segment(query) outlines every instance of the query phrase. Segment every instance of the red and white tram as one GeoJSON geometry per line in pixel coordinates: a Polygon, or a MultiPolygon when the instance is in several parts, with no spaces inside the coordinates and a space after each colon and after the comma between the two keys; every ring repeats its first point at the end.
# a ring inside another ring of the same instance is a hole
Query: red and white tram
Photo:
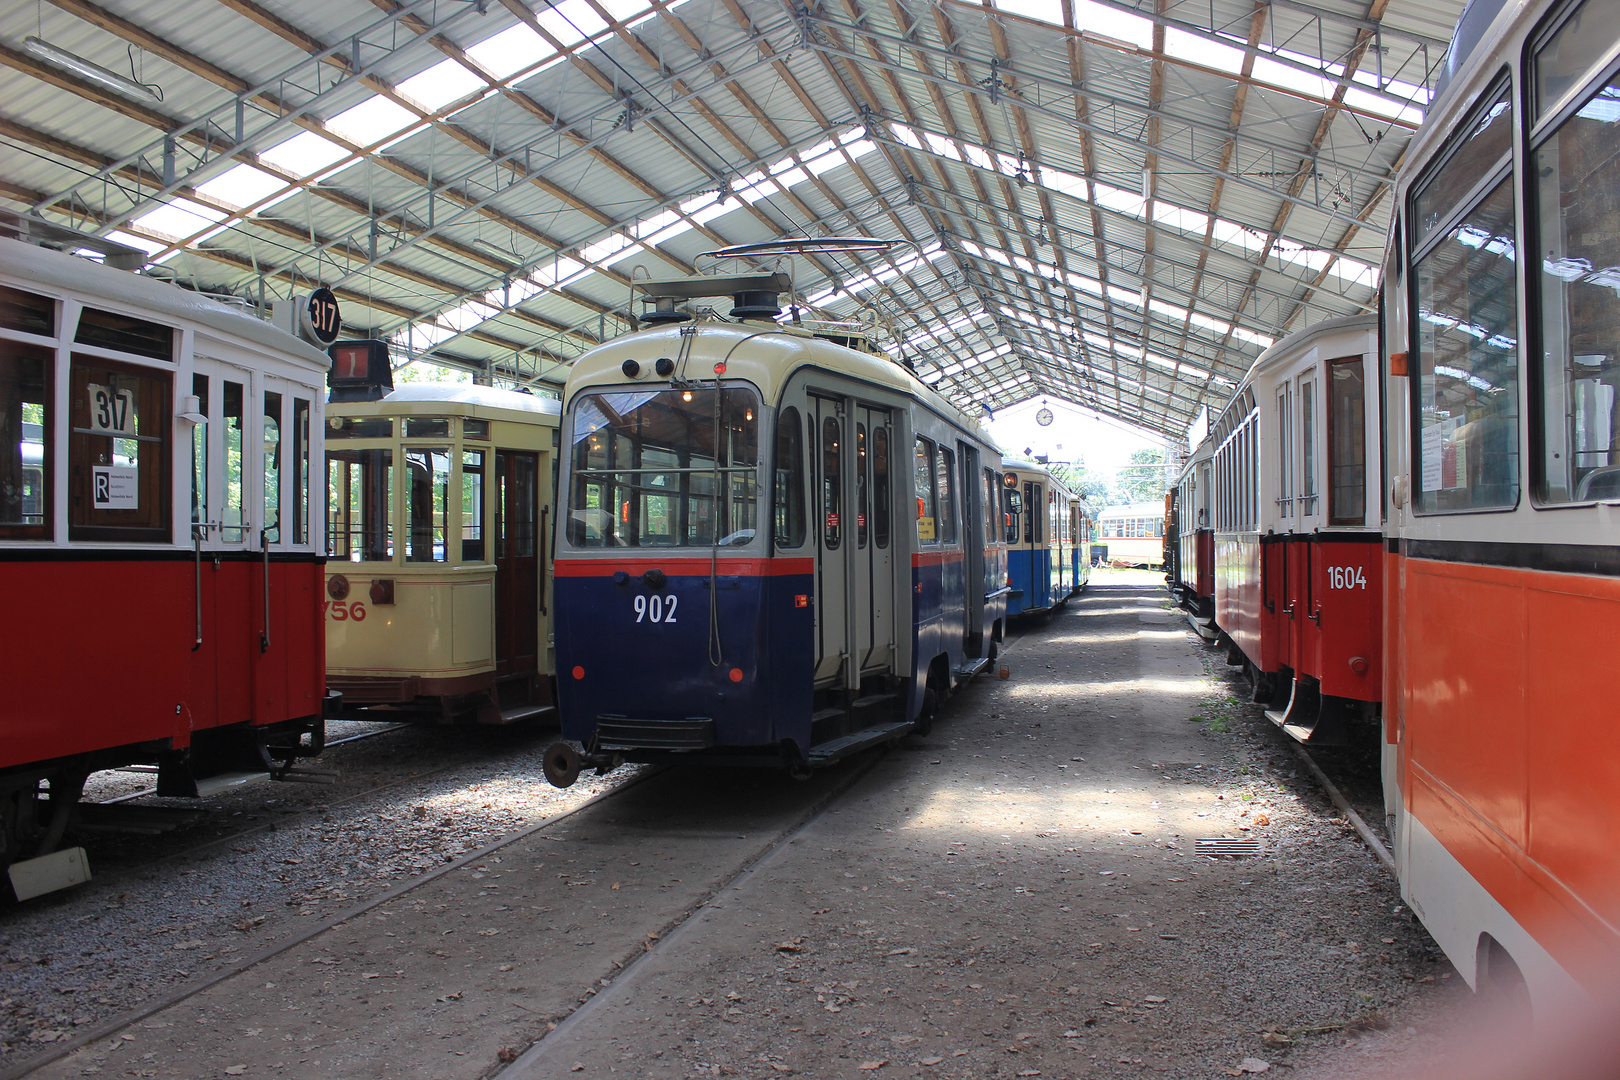
{"type": "MultiPolygon", "coordinates": [[[[1180,606],[1186,610],[1200,633],[1210,636],[1214,620],[1214,554],[1212,502],[1214,492],[1212,441],[1206,437],[1193,450],[1184,464],[1171,502],[1174,519],[1174,548],[1168,552],[1171,572],[1170,591],[1180,606]]],[[[1167,528],[1167,543],[1173,530],[1167,528]]]]}
{"type": "Polygon", "coordinates": [[[1282,339],[1260,356],[1213,428],[1214,608],[1216,623],[1230,644],[1232,660],[1245,662],[1255,682],[1255,699],[1269,702],[1268,716],[1296,739],[1320,744],[1345,742],[1352,721],[1376,716],[1381,689],[1382,572],[1378,468],[1368,468],[1367,448],[1378,446],[1378,409],[1368,407],[1369,388],[1376,386],[1377,346],[1375,317],[1357,316],[1320,323],[1282,339]]]}
{"type": "Polygon", "coordinates": [[[20,240],[0,239],[0,590],[8,617],[0,621],[5,693],[0,694],[0,858],[20,899],[88,878],[82,850],[58,848],[88,773],[138,762],[159,765],[159,794],[193,795],[200,776],[318,752],[323,730],[322,520],[325,502],[319,471],[325,353],[238,309],[163,282],[20,240]]]}
{"type": "Polygon", "coordinates": [[[1610,991],[1620,963],[1620,760],[1613,662],[1620,635],[1620,255],[1620,171],[1612,166],[1620,130],[1620,20],[1611,1],[1472,4],[1448,59],[1452,74],[1408,152],[1384,274],[1389,492],[1386,553],[1385,790],[1404,895],[1469,983],[1525,988],[1536,1013],[1546,1015],[1564,990],[1610,991]]]}

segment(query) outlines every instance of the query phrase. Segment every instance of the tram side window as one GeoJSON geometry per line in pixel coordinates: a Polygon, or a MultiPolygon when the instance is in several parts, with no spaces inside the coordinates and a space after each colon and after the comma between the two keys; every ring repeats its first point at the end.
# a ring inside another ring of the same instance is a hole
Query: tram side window
{"type": "Polygon", "coordinates": [[[857,549],[862,551],[867,547],[869,529],[868,448],[866,424],[857,422],[856,427],[856,470],[854,478],[856,493],[856,513],[857,549]]]}
{"type": "MultiPolygon", "coordinates": [[[[1536,384],[1541,430],[1534,479],[1535,498],[1543,505],[1620,499],[1620,409],[1616,399],[1620,381],[1620,346],[1614,330],[1620,323],[1620,295],[1615,292],[1614,267],[1620,264],[1620,237],[1613,224],[1620,209],[1620,179],[1611,162],[1620,133],[1620,75],[1603,85],[1535,146],[1532,171],[1532,249],[1540,255],[1539,296],[1541,344],[1536,384]]],[[[1566,88],[1576,76],[1570,72],[1544,73],[1546,67],[1565,67],[1581,47],[1563,38],[1570,34],[1569,24],[1536,56],[1538,87],[1545,82],[1566,88]],[[1549,50],[1558,53],[1562,64],[1550,63],[1549,50]]]]}
{"type": "Polygon", "coordinates": [[[264,396],[263,427],[264,484],[263,489],[264,513],[262,531],[269,542],[281,542],[280,526],[282,394],[267,391],[264,396]]]}
{"type": "Polygon", "coordinates": [[[246,532],[243,506],[244,462],[244,385],[224,380],[222,397],[223,443],[225,480],[224,499],[221,522],[221,540],[240,544],[245,538],[246,532]]]}
{"type": "Polygon", "coordinates": [[[0,537],[11,539],[46,539],[49,532],[49,479],[52,472],[48,373],[52,370],[48,352],[31,347],[0,341],[0,537]]]}
{"type": "Polygon", "coordinates": [[[310,459],[311,448],[310,433],[311,402],[307,400],[294,398],[293,437],[295,444],[293,487],[294,495],[294,517],[292,542],[298,544],[309,543],[310,459]]]}
{"type": "Polygon", "coordinates": [[[1330,524],[1356,525],[1363,523],[1365,515],[1366,464],[1365,429],[1365,376],[1362,358],[1358,356],[1329,362],[1329,502],[1330,524]]]}
{"type": "Polygon", "coordinates": [[[450,455],[447,449],[410,448],[404,451],[408,521],[405,556],[406,562],[445,562],[447,557],[445,533],[450,477],[450,455]]]}
{"type": "Polygon", "coordinates": [[[334,449],[327,453],[329,500],[328,552],[333,560],[354,562],[389,561],[393,558],[393,488],[392,481],[393,451],[389,449],[334,449]]]}
{"type": "Polygon", "coordinates": [[[1001,514],[996,475],[993,470],[986,468],[982,470],[982,494],[985,522],[984,540],[987,545],[996,543],[1000,534],[998,515],[1001,514]]]}
{"type": "Polygon", "coordinates": [[[776,545],[783,548],[796,548],[803,545],[806,535],[804,503],[804,440],[801,417],[798,408],[788,407],[778,413],[773,492],[774,537],[776,545]]]}
{"type": "Polygon", "coordinates": [[[841,541],[841,526],[840,513],[842,493],[840,422],[834,417],[828,417],[823,420],[821,438],[823,493],[822,505],[824,546],[829,551],[838,549],[841,541]]]}
{"type": "Polygon", "coordinates": [[[1039,488],[1032,482],[1026,482],[1024,486],[1023,501],[1027,514],[1023,524],[1022,542],[1026,544],[1033,543],[1039,498],[1039,488]]]}
{"type": "Polygon", "coordinates": [[[484,538],[486,458],[486,451],[463,450],[460,475],[461,557],[462,562],[482,562],[486,559],[484,538]]]}
{"type": "Polygon", "coordinates": [[[891,527],[891,489],[889,432],[886,425],[877,425],[872,430],[873,462],[873,532],[875,547],[886,550],[890,543],[891,527]]]}
{"type": "Polygon", "coordinates": [[[70,378],[69,503],[69,539],[161,542],[169,540],[170,471],[168,467],[170,376],[74,355],[70,378]]]}
{"type": "Polygon", "coordinates": [[[916,495],[917,513],[916,527],[918,541],[924,544],[938,544],[937,523],[938,500],[934,482],[934,467],[935,447],[932,441],[924,437],[917,436],[915,446],[914,479],[916,495]]]}
{"type": "Polygon", "coordinates": [[[941,543],[955,543],[957,516],[954,483],[954,452],[946,447],[939,447],[936,467],[938,498],[938,538],[941,543]]]}
{"type": "Polygon", "coordinates": [[[1299,402],[1302,444],[1302,471],[1300,480],[1301,500],[1301,514],[1308,515],[1316,513],[1319,492],[1316,473],[1317,447],[1315,423],[1314,380],[1302,380],[1299,385],[1299,402]]]}

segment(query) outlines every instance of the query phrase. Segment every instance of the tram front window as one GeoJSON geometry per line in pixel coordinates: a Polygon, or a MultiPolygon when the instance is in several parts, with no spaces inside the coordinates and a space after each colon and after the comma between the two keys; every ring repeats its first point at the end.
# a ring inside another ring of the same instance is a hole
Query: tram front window
{"type": "Polygon", "coordinates": [[[759,400],[750,389],[711,388],[639,390],[583,395],[574,405],[572,463],[567,532],[569,542],[579,548],[712,546],[741,547],[753,541],[758,531],[759,400]]]}

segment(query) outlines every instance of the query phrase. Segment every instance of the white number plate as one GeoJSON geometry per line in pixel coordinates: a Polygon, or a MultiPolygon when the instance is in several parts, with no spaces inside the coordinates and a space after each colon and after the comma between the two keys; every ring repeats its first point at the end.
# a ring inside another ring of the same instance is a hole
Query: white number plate
{"type": "Polygon", "coordinates": [[[672,595],[667,596],[657,593],[648,595],[635,595],[633,602],[637,624],[645,621],[668,624],[677,622],[676,615],[679,597],[672,595]]]}
{"type": "Polygon", "coordinates": [[[133,392],[127,389],[113,390],[107,386],[98,384],[88,384],[90,411],[90,429],[97,433],[132,436],[137,434],[133,392]]]}
{"type": "Polygon", "coordinates": [[[1342,590],[1359,589],[1366,590],[1366,580],[1363,567],[1351,567],[1327,566],[1329,588],[1342,590]]]}

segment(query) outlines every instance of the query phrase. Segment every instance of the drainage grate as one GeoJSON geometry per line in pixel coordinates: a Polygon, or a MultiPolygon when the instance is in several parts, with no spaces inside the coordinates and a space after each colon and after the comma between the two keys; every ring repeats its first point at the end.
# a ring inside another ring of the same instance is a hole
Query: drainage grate
{"type": "Polygon", "coordinates": [[[1247,839],[1215,838],[1200,838],[1195,840],[1195,854],[1214,857],[1223,856],[1252,856],[1261,854],[1261,846],[1259,840],[1247,839]]]}

